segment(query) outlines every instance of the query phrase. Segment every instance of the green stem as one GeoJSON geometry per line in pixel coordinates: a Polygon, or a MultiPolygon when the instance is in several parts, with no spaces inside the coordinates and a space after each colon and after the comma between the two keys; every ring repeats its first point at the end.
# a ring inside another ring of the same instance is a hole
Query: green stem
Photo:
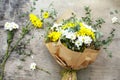
{"type": "Polygon", "coordinates": [[[10,45],[10,43],[8,46],[4,59],[1,65],[1,69],[0,80],[3,80],[4,74],[4,72],[5,64],[7,60],[10,56],[10,55],[14,50],[17,46],[20,41],[24,38],[24,35],[20,38],[19,39],[16,43],[14,47],[9,51],[10,45]]]}
{"type": "MultiPolygon", "coordinates": [[[[18,45],[20,41],[24,38],[27,33],[23,33],[22,35],[18,40],[14,46],[11,50],[9,50],[11,42],[10,44],[9,42],[7,49],[3,60],[1,64],[0,65],[1,71],[0,76],[0,80],[3,80],[4,74],[4,72],[5,64],[7,60],[10,56],[10,55],[18,45]]],[[[29,22],[30,23],[29,21],[25,27],[28,28],[29,28],[29,22]]],[[[31,29],[29,29],[29,30],[30,30],[31,29]]]]}
{"type": "Polygon", "coordinates": [[[4,74],[4,72],[5,64],[10,54],[9,52],[10,44],[9,42],[7,49],[6,54],[5,52],[5,56],[3,60],[3,61],[0,66],[1,70],[0,76],[0,80],[3,80],[4,74]]]}
{"type": "Polygon", "coordinates": [[[23,36],[16,42],[16,43],[14,47],[9,51],[10,45],[9,43],[7,49],[7,50],[4,57],[3,62],[1,64],[1,69],[0,80],[3,80],[4,74],[4,72],[5,64],[7,60],[10,56],[10,55],[14,50],[20,41],[22,40],[23,36]]]}
{"type": "MultiPolygon", "coordinates": [[[[14,50],[22,39],[24,38],[27,33],[23,33],[19,39],[11,50],[10,52],[13,52],[14,50]]],[[[26,28],[29,28],[30,21],[26,24],[26,28]]],[[[30,32],[30,29],[29,30],[30,32]]]]}
{"type": "Polygon", "coordinates": [[[20,39],[19,37],[19,39],[11,50],[10,52],[13,52],[14,50],[22,39],[25,37],[23,36],[22,35],[20,39]]]}
{"type": "Polygon", "coordinates": [[[4,74],[4,67],[0,66],[1,70],[0,75],[0,80],[3,80],[4,74]]]}
{"type": "Polygon", "coordinates": [[[47,73],[47,74],[51,75],[52,74],[48,71],[38,67],[36,67],[37,69],[47,73]]]}

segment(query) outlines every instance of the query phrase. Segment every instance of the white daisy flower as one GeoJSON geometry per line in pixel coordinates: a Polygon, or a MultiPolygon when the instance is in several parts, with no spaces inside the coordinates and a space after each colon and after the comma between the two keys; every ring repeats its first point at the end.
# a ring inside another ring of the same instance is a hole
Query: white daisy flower
{"type": "Polygon", "coordinates": [[[18,24],[14,23],[16,22],[13,22],[9,23],[11,22],[6,22],[4,26],[4,29],[7,30],[12,31],[14,29],[18,29],[19,28],[18,24]]]}
{"type": "Polygon", "coordinates": [[[65,32],[63,32],[63,36],[64,36],[69,39],[74,40],[76,39],[76,37],[75,33],[71,32],[68,32],[68,30],[65,30],[65,32]]]}
{"type": "Polygon", "coordinates": [[[114,23],[118,22],[118,18],[117,17],[113,17],[112,20],[113,25],[114,23]]]}
{"type": "Polygon", "coordinates": [[[69,31],[70,30],[61,30],[62,36],[64,36],[68,35],[69,31]]]}
{"type": "Polygon", "coordinates": [[[13,29],[13,28],[11,24],[12,23],[6,22],[4,26],[4,29],[7,30],[12,31],[13,29]]]}
{"type": "Polygon", "coordinates": [[[73,40],[77,39],[76,38],[76,35],[73,33],[68,33],[68,35],[66,35],[66,38],[73,40]]]}
{"type": "Polygon", "coordinates": [[[79,38],[75,41],[75,44],[77,47],[82,46],[83,42],[83,37],[79,36],[81,37],[77,37],[79,38]]]}
{"type": "Polygon", "coordinates": [[[84,36],[83,39],[84,43],[90,45],[90,44],[92,41],[91,37],[88,36],[84,36]]]}
{"type": "Polygon", "coordinates": [[[51,26],[51,30],[57,29],[55,30],[59,31],[60,31],[60,30],[59,26],[63,25],[61,24],[54,23],[52,27],[51,26]]]}
{"type": "Polygon", "coordinates": [[[82,24],[84,24],[86,28],[90,29],[94,32],[95,32],[97,31],[93,29],[92,26],[89,26],[84,23],[82,24]]]}
{"type": "Polygon", "coordinates": [[[35,64],[34,62],[30,64],[30,68],[31,70],[35,70],[37,65],[36,66],[36,62],[35,64]]]}
{"type": "Polygon", "coordinates": [[[19,28],[18,24],[14,23],[16,22],[11,22],[11,24],[13,28],[14,29],[18,29],[19,28]]]}

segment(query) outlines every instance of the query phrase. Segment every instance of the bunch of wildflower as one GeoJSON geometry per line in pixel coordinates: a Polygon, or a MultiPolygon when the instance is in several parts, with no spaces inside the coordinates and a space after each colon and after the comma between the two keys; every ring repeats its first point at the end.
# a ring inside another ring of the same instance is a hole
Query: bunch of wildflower
{"type": "Polygon", "coordinates": [[[66,22],[61,23],[63,24],[57,24],[55,23],[50,29],[47,36],[49,38],[50,42],[57,42],[59,40],[66,46],[71,49],[75,51],[81,51],[81,48],[90,46],[92,43],[93,42],[95,41],[95,32],[96,30],[94,29],[90,26],[89,26],[83,22],[78,20],[74,21],[67,21],[67,19],[66,22]]]}
{"type": "Polygon", "coordinates": [[[6,22],[4,28],[6,30],[12,31],[14,29],[18,29],[19,28],[18,24],[17,24],[14,22],[6,22]]]}

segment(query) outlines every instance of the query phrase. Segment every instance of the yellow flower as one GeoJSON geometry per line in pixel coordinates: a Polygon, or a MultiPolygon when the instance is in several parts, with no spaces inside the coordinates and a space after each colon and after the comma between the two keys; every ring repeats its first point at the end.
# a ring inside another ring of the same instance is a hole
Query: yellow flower
{"type": "Polygon", "coordinates": [[[67,23],[62,26],[62,29],[66,29],[69,28],[77,26],[76,25],[76,24],[72,22],[69,22],[67,23]]]}
{"type": "Polygon", "coordinates": [[[43,14],[43,18],[45,18],[45,19],[49,17],[49,13],[48,12],[44,12],[43,14]]]}
{"type": "Polygon", "coordinates": [[[89,36],[93,39],[95,40],[95,34],[92,30],[85,27],[83,23],[80,22],[80,29],[76,34],[80,36],[89,36]]]}
{"type": "Polygon", "coordinates": [[[31,22],[35,27],[40,28],[41,28],[43,23],[42,23],[41,19],[39,19],[36,15],[32,14],[30,14],[29,17],[31,22]]]}
{"type": "Polygon", "coordinates": [[[50,40],[55,42],[56,41],[60,38],[61,34],[60,32],[52,32],[48,34],[48,36],[50,39],[50,40]]]}

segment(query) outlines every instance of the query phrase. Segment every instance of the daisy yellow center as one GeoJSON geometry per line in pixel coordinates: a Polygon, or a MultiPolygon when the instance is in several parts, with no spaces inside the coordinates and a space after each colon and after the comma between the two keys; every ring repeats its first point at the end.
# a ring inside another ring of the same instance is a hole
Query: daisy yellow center
{"type": "Polygon", "coordinates": [[[43,18],[48,18],[49,17],[49,13],[48,12],[44,12],[43,14],[43,18]]]}

